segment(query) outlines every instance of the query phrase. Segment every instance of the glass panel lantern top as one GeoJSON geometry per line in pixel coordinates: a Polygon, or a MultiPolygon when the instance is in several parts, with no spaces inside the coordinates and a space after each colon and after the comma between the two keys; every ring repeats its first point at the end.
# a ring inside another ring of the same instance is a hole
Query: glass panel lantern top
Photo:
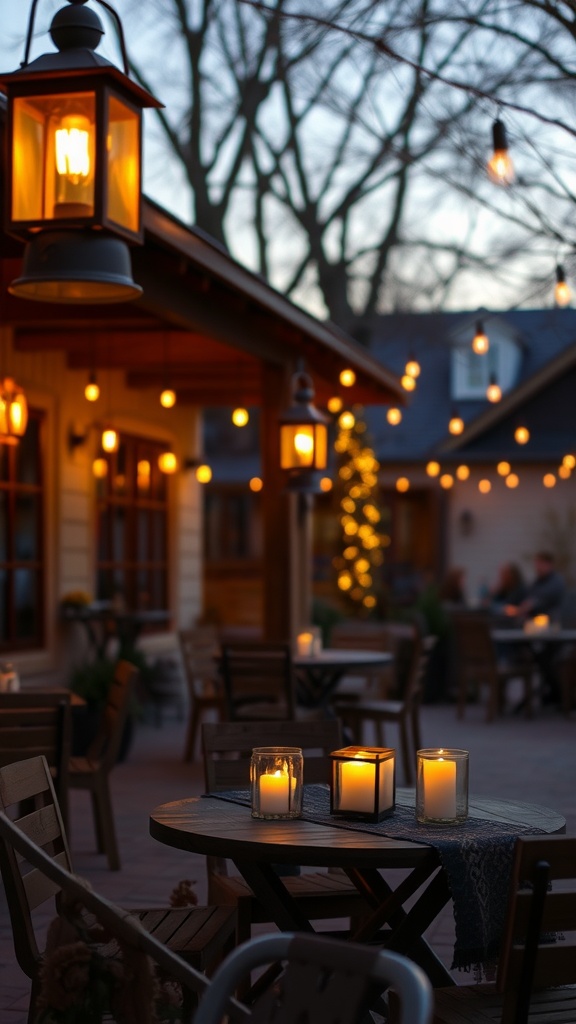
{"type": "Polygon", "coordinates": [[[140,116],[139,112],[112,94],[108,96],[108,119],[106,143],[106,220],[134,234],[138,234],[140,230],[140,116]]]}
{"type": "Polygon", "coordinates": [[[13,170],[12,221],[17,223],[91,219],[94,215],[95,152],[96,145],[95,108],[95,95],[92,91],[34,96],[23,96],[14,98],[13,144],[12,151],[13,170]]]}

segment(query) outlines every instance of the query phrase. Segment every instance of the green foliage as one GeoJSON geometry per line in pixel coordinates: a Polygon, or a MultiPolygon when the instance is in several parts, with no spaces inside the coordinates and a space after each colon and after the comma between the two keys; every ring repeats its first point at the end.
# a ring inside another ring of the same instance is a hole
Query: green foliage
{"type": "Polygon", "coordinates": [[[101,707],[105,704],[113,679],[116,662],[109,659],[101,659],[84,664],[74,670],[70,684],[70,689],[79,696],[86,700],[88,704],[93,704],[101,707]]]}

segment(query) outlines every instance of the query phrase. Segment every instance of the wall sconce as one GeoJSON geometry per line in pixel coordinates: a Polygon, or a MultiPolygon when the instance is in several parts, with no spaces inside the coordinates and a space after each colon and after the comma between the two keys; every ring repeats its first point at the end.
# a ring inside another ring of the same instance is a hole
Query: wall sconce
{"type": "Polygon", "coordinates": [[[75,423],[70,426],[68,433],[68,446],[70,453],[87,442],[89,434],[89,427],[82,427],[79,423],[75,423]]]}
{"type": "Polygon", "coordinates": [[[11,377],[0,379],[0,443],[16,445],[25,433],[28,420],[28,409],[26,397],[23,391],[11,377]]]}
{"type": "Polygon", "coordinates": [[[292,377],[293,405],[279,417],[280,433],[280,467],[288,473],[288,490],[304,494],[318,493],[320,489],[320,473],[327,467],[328,447],[327,418],[313,405],[314,389],[311,377],[304,370],[299,370],[292,377]]]}
{"type": "Polygon", "coordinates": [[[27,242],[22,276],[11,283],[9,292],[23,298],[62,303],[105,303],[137,298],[143,290],[133,282],[127,242],[141,243],[143,239],[141,218],[141,118],[143,108],[161,106],[153,96],[128,78],[128,63],[120,19],[111,6],[98,0],[116,20],[124,65],[124,73],[103,58],[93,55],[105,31],[97,14],[84,6],[84,0],[73,0],[54,15],[49,31],[57,50],[28,63],[38,0],[31,5],[24,60],[20,69],[0,76],[0,85],[8,100],[6,189],[8,233],[27,242]]]}

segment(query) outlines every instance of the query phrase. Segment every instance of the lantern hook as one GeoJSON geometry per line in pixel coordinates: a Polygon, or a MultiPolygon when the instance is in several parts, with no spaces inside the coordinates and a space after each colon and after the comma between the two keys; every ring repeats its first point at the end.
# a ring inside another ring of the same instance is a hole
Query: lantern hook
{"type": "MultiPolygon", "coordinates": [[[[95,0],[108,11],[114,21],[122,58],[124,68],[124,72],[129,78],[130,68],[125,41],[124,33],[120,17],[113,7],[105,0],[95,0]]],[[[32,0],[26,39],[24,59],[19,66],[25,67],[29,64],[29,59],[35,20],[36,12],[39,0],[32,0]]],[[[68,0],[69,3],[75,6],[84,5],[88,0],[68,0]]]]}

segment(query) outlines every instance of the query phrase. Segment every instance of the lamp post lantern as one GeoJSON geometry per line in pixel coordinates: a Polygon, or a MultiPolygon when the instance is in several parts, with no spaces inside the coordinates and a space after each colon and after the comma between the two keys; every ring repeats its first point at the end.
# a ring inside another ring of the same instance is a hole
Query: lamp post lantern
{"type": "Polygon", "coordinates": [[[127,243],[143,242],[141,211],[141,117],[143,108],[161,106],[155,98],[128,78],[128,66],[121,24],[113,9],[103,3],[117,21],[125,68],[123,72],[95,52],[104,31],[98,15],[85,6],[86,0],[72,0],[53,17],[49,32],[57,50],[27,62],[38,0],[33,0],[28,29],[25,57],[20,70],[0,76],[0,87],[7,95],[6,230],[27,243],[22,275],[10,285],[10,292],[23,298],[62,303],[95,303],[118,302],[139,296],[143,290],[133,281],[127,243]]]}
{"type": "Polygon", "coordinates": [[[321,492],[320,480],[322,471],[326,468],[328,456],[328,436],[327,429],[328,419],[313,405],[314,391],[311,377],[304,370],[298,370],[293,377],[293,404],[279,417],[280,429],[280,463],[282,469],[288,471],[288,489],[303,494],[321,492]]]}

